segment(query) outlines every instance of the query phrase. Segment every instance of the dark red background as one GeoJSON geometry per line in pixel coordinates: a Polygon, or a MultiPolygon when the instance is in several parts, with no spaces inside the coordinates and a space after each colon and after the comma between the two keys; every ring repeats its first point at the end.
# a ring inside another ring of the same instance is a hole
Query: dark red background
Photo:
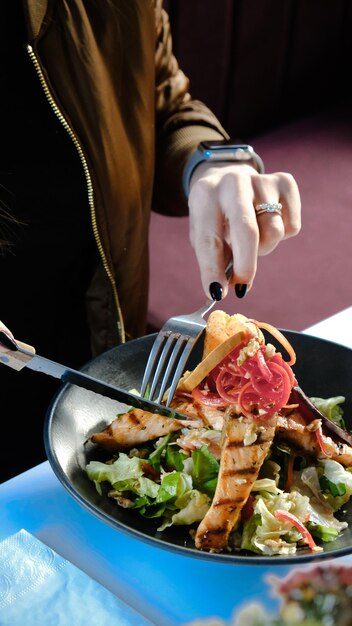
{"type": "MultiPolygon", "coordinates": [[[[240,312],[284,328],[301,330],[352,304],[352,132],[350,111],[352,80],[352,3],[348,0],[325,2],[318,0],[194,0],[169,0],[168,5],[173,31],[175,53],[182,68],[190,78],[192,96],[203,100],[214,110],[232,137],[239,137],[252,144],[265,161],[266,171],[289,171],[295,176],[300,188],[303,213],[303,228],[298,236],[283,243],[269,256],[260,258],[256,280],[251,292],[241,301],[231,293],[219,306],[229,313],[240,312]]],[[[149,316],[150,328],[159,328],[169,316],[196,310],[204,299],[195,258],[188,240],[188,218],[177,219],[153,215],[150,236],[151,258],[151,286],[149,316]]]]}

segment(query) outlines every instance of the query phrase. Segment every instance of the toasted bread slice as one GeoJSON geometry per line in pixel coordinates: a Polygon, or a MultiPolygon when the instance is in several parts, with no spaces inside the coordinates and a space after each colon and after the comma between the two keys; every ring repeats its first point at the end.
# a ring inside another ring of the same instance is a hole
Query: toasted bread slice
{"type": "Polygon", "coordinates": [[[202,360],[204,360],[212,351],[229,338],[237,334],[238,332],[249,333],[253,336],[259,338],[260,343],[265,342],[261,332],[248,318],[241,314],[230,315],[220,310],[214,310],[209,316],[205,332],[204,346],[202,360]]]}

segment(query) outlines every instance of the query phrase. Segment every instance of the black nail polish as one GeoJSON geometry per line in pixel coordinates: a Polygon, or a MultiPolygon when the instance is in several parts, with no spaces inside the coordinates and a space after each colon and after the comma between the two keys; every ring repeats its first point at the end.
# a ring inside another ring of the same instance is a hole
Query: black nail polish
{"type": "Polygon", "coordinates": [[[18,347],[16,343],[8,334],[3,331],[0,331],[0,343],[5,347],[13,351],[17,351],[18,347]]]}
{"type": "Polygon", "coordinates": [[[235,291],[236,295],[238,298],[242,298],[246,295],[248,287],[248,285],[246,284],[236,284],[235,287],[235,291]]]}
{"type": "Polygon", "coordinates": [[[213,300],[218,301],[222,299],[223,294],[223,290],[221,284],[217,282],[212,282],[209,286],[209,291],[211,296],[213,300]]]}

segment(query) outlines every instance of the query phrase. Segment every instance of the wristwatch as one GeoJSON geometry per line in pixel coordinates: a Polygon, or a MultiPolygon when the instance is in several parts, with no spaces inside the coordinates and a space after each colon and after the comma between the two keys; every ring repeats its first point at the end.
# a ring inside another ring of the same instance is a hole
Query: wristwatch
{"type": "Polygon", "coordinates": [[[259,173],[264,173],[264,164],[262,160],[250,145],[246,144],[235,144],[230,140],[204,141],[200,143],[197,149],[191,156],[186,163],[183,173],[183,189],[187,198],[189,194],[189,186],[191,177],[196,167],[203,162],[208,161],[217,162],[247,162],[253,165],[259,173]]]}

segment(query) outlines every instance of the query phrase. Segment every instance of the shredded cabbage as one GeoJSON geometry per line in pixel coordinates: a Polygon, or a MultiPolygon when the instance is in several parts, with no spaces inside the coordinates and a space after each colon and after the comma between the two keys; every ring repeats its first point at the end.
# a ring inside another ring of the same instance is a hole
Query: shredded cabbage
{"type": "MultiPolygon", "coordinates": [[[[303,524],[306,520],[309,502],[309,498],[297,492],[286,493],[276,487],[275,482],[271,480],[267,480],[271,491],[261,491],[256,497],[254,507],[254,513],[253,518],[245,522],[241,548],[268,555],[281,554],[292,554],[296,552],[296,542],[300,539],[301,535],[292,526],[289,522],[277,519],[273,513],[278,509],[285,510],[295,515],[303,524]]],[[[264,485],[264,481],[257,481],[260,487],[264,485]]]]}

